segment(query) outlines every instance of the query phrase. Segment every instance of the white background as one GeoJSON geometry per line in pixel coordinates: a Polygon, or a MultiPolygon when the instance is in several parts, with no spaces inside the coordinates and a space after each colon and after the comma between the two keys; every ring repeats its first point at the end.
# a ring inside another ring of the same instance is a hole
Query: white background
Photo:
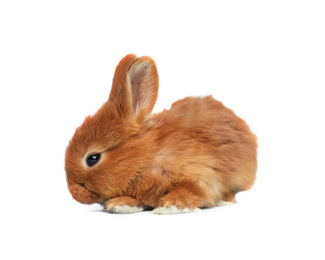
{"type": "Polygon", "coordinates": [[[0,140],[0,189],[1,209],[0,236],[1,240],[0,259],[195,259],[325,259],[324,246],[325,219],[324,208],[324,153],[325,21],[324,1],[159,1],[65,1],[0,1],[0,111],[1,115],[0,140]],[[65,149],[76,128],[88,114],[94,114],[108,96],[115,67],[121,58],[128,53],[151,56],[156,61],[160,77],[160,90],[155,112],[169,107],[172,102],[186,96],[211,94],[246,120],[259,139],[259,159],[258,180],[252,190],[238,194],[238,203],[233,206],[215,208],[191,214],[159,216],[149,212],[126,215],[115,215],[104,212],[99,206],[85,206],[74,201],[66,188],[64,165],[65,149]]]}

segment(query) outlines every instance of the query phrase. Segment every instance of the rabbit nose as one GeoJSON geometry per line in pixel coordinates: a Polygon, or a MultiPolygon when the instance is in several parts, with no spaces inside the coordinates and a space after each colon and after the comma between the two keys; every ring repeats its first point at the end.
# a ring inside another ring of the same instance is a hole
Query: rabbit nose
{"type": "Polygon", "coordinates": [[[95,193],[91,191],[82,183],[73,183],[75,184],[70,184],[69,183],[68,188],[73,198],[77,201],[84,204],[91,204],[96,203],[102,199],[95,193]]]}

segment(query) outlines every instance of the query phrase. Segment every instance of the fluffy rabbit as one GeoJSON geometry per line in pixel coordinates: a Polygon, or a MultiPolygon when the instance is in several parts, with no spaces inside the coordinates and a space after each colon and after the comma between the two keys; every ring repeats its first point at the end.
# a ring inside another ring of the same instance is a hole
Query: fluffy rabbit
{"type": "Polygon", "coordinates": [[[234,201],[236,192],[250,189],[255,181],[257,164],[257,139],[245,122],[222,104],[211,96],[203,97],[188,97],[173,103],[170,109],[157,114],[151,114],[158,95],[158,75],[155,63],[150,57],[137,58],[134,54],[129,54],[121,60],[116,69],[109,99],[93,116],[88,116],[76,131],[66,150],[65,159],[66,176],[69,190],[75,200],[85,204],[100,203],[110,212],[119,213],[131,213],[153,208],[155,213],[161,214],[189,212],[234,201]]]}

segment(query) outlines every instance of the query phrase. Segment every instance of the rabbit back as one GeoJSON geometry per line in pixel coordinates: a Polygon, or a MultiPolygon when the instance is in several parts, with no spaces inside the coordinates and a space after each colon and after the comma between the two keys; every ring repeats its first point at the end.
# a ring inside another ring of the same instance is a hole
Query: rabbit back
{"type": "Polygon", "coordinates": [[[205,97],[188,97],[173,104],[169,111],[164,111],[152,117],[155,122],[156,150],[151,167],[154,169],[159,169],[158,172],[162,171],[170,175],[169,177],[177,182],[183,179],[197,184],[205,193],[206,201],[202,201],[201,207],[209,207],[218,204],[221,200],[230,201],[234,201],[234,196],[237,192],[250,189],[255,181],[257,164],[257,138],[251,131],[247,124],[232,111],[211,96],[205,97]]]}

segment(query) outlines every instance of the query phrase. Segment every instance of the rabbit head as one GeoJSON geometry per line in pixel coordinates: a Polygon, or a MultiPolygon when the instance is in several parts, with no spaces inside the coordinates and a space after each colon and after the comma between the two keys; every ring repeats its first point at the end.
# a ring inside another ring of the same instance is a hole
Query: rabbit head
{"type": "Polygon", "coordinates": [[[98,203],[117,196],[121,195],[128,185],[134,174],[134,158],[131,156],[134,151],[126,150],[121,148],[131,138],[137,135],[142,128],[143,123],[149,117],[157,99],[158,91],[158,75],[155,63],[150,57],[145,57],[137,58],[134,54],[129,54],[121,60],[116,69],[109,98],[93,116],[88,116],[80,127],[76,130],[74,135],[70,141],[65,153],[65,164],[66,176],[69,190],[75,200],[85,204],[98,203]]]}

